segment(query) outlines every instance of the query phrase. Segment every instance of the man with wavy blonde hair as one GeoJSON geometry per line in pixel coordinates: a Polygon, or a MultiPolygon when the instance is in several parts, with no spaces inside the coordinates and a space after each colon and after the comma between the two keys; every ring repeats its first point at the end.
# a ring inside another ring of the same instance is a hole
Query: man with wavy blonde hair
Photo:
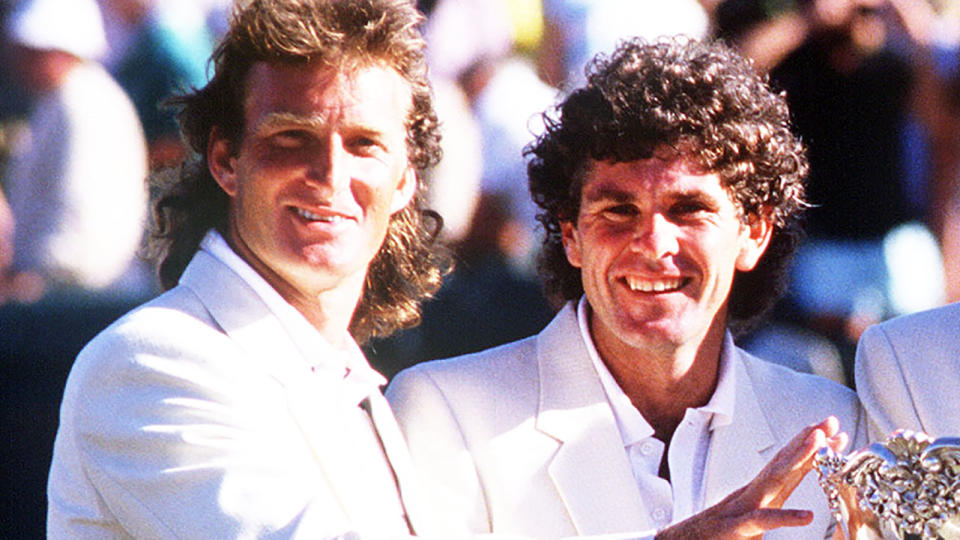
{"type": "Polygon", "coordinates": [[[207,86],[177,99],[184,136],[195,153],[172,180],[157,185],[152,241],[166,293],[126,315],[89,343],[76,360],[66,387],[50,476],[48,533],[51,537],[224,538],[396,538],[411,535],[449,537],[419,500],[402,438],[379,387],[386,382],[364,359],[357,343],[418,322],[420,300],[438,287],[447,262],[431,241],[439,225],[421,205],[420,173],[438,159],[438,138],[418,26],[423,18],[407,0],[254,0],[240,3],[225,37],[214,54],[215,75],[207,86]]]}

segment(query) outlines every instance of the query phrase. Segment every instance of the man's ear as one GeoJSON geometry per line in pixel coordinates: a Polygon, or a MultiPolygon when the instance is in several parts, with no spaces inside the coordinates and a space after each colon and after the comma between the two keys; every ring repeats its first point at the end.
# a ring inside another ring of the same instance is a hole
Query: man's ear
{"type": "Polygon", "coordinates": [[[210,134],[207,147],[207,162],[210,173],[223,190],[231,197],[237,196],[237,160],[233,154],[231,142],[221,136],[220,129],[214,128],[210,134]]]}
{"type": "Polygon", "coordinates": [[[583,255],[582,253],[581,244],[579,233],[574,222],[570,221],[560,221],[561,234],[561,238],[568,262],[573,266],[577,268],[581,268],[583,255]]]}
{"type": "Polygon", "coordinates": [[[742,272],[748,272],[754,269],[770,243],[775,226],[769,212],[762,212],[758,214],[751,214],[748,218],[748,223],[743,226],[740,251],[736,260],[736,269],[742,272]]]}
{"type": "Polygon", "coordinates": [[[393,199],[391,203],[391,215],[405,208],[412,200],[417,188],[418,178],[416,171],[413,167],[408,166],[405,170],[396,188],[393,199]]]}

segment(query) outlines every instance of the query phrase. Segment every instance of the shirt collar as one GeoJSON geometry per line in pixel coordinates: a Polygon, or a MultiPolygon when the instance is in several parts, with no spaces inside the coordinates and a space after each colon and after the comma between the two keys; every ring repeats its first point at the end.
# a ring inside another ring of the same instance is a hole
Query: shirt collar
{"type": "Polygon", "coordinates": [[[736,385],[736,375],[734,359],[737,353],[731,333],[727,331],[724,336],[720,357],[718,372],[718,380],[716,388],[709,402],[698,410],[712,414],[711,429],[731,424],[735,407],[736,385]]]}
{"type": "MultiPolygon", "coordinates": [[[[596,350],[589,327],[590,307],[585,295],[579,301],[577,313],[578,325],[589,356],[596,370],[626,447],[654,435],[654,430],[636,408],[614,378],[596,350]]],[[[720,358],[717,386],[708,403],[696,409],[702,414],[710,416],[710,428],[714,429],[731,423],[735,399],[735,375],[732,359],[736,350],[731,336],[728,331],[724,337],[720,358]]]]}
{"type": "Polygon", "coordinates": [[[590,307],[584,295],[579,302],[577,312],[578,325],[589,356],[595,368],[619,429],[625,447],[654,436],[654,430],[635,407],[616,381],[605,364],[600,358],[590,333],[589,324],[590,307]]]}
{"type": "Polygon", "coordinates": [[[312,371],[327,373],[342,377],[349,382],[361,387],[379,387],[385,385],[387,381],[382,375],[371,367],[356,342],[351,338],[347,340],[348,345],[345,350],[338,350],[328,343],[316,328],[295,308],[287,302],[270,284],[233,250],[218,231],[211,229],[201,242],[200,248],[232,270],[250,287],[276,317],[300,351],[312,371]]]}

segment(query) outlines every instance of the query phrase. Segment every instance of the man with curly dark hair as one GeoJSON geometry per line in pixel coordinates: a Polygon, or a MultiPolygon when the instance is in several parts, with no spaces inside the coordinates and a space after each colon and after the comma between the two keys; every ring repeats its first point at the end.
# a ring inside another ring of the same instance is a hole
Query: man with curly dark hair
{"type": "Polygon", "coordinates": [[[862,440],[860,409],[851,390],[824,378],[798,373],[756,358],[734,345],[733,334],[761,316],[779,294],[782,275],[795,243],[807,163],[801,143],[791,131],[786,103],[746,61],[724,45],[677,38],[650,43],[633,39],[591,63],[586,84],[566,97],[547,119],[545,132],[528,148],[530,186],[545,232],[541,267],[550,294],[566,304],[552,322],[537,336],[473,355],[418,365],[397,375],[387,392],[418,465],[451,513],[462,516],[474,531],[518,533],[543,538],[636,531],[659,538],[823,538],[834,525],[825,495],[809,472],[819,447],[843,448],[849,438],[840,425],[862,440]]]}
{"type": "Polygon", "coordinates": [[[89,343],[76,360],[66,387],[50,476],[48,530],[51,537],[222,538],[397,538],[414,534],[447,538],[425,506],[418,504],[409,456],[380,388],[387,381],[366,362],[357,343],[418,322],[420,301],[438,288],[447,258],[432,242],[440,222],[421,206],[421,172],[439,159],[438,135],[419,28],[423,18],[409,0],[250,0],[238,3],[229,30],[213,56],[215,73],[207,86],[179,98],[182,131],[195,154],[170,181],[156,185],[152,241],[166,293],[126,315],[89,343]]]}

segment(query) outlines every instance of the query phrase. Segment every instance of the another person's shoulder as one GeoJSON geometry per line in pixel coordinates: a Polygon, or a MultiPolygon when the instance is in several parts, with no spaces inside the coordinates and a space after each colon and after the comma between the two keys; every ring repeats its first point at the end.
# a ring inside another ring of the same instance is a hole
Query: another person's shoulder
{"type": "Polygon", "coordinates": [[[739,348],[740,356],[750,375],[751,381],[754,385],[760,384],[775,387],[803,389],[815,389],[822,390],[827,394],[840,396],[844,398],[854,397],[855,393],[849,387],[819,375],[798,371],[789,367],[758,357],[739,348]]]}
{"type": "Polygon", "coordinates": [[[960,322],[960,302],[958,302],[922,311],[899,316],[877,324],[867,328],[862,337],[867,341],[880,335],[885,335],[893,339],[907,339],[916,340],[918,345],[927,338],[934,339],[935,332],[944,331],[953,335],[960,322]]]}
{"type": "Polygon", "coordinates": [[[449,358],[422,362],[399,372],[390,382],[390,389],[412,386],[417,387],[428,384],[442,388],[451,387],[459,388],[472,387],[480,389],[491,389],[505,385],[512,385],[519,380],[527,380],[536,370],[536,335],[482,351],[449,358]]]}

